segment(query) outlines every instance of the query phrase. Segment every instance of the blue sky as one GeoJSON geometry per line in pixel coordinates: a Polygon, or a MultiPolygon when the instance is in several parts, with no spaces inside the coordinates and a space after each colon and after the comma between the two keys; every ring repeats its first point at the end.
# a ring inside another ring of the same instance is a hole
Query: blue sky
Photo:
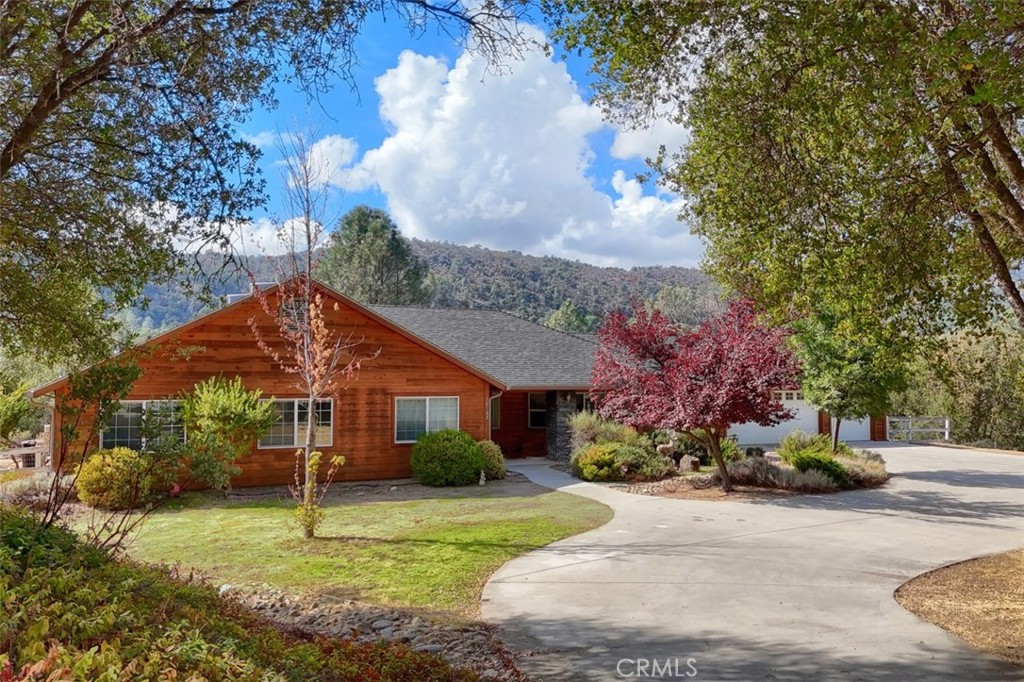
{"type": "MultiPolygon", "coordinates": [[[[271,199],[267,212],[247,229],[246,251],[256,242],[267,252],[275,249],[270,217],[285,221],[279,153],[272,142],[279,131],[312,127],[318,133],[312,149],[319,163],[334,170],[329,182],[336,214],[363,203],[387,209],[407,236],[579,259],[601,265],[695,265],[701,256],[701,245],[676,218],[683,202],[652,183],[641,185],[634,176],[645,169],[643,157],[654,154],[659,144],[678,147],[685,139],[685,131],[664,121],[642,131],[618,130],[604,121],[596,107],[588,104],[587,63],[578,57],[544,56],[539,50],[508,64],[507,74],[489,74],[483,60],[463,52],[450,37],[431,31],[411,37],[402,20],[371,19],[356,41],[359,64],[353,72],[357,92],[343,82],[314,102],[286,86],[278,87],[279,108],[255,112],[241,131],[264,150],[263,166],[271,199]]],[[[539,41],[545,38],[540,28],[531,28],[539,41]]]]}

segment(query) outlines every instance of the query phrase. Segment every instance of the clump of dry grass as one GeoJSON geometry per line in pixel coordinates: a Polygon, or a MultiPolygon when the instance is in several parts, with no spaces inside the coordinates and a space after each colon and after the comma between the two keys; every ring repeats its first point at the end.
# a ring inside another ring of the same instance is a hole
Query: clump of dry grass
{"type": "Polygon", "coordinates": [[[854,487],[877,487],[887,482],[890,476],[886,469],[884,461],[879,454],[866,451],[853,451],[852,455],[839,454],[835,458],[848,472],[850,484],[854,487]]]}
{"type": "Polygon", "coordinates": [[[835,482],[825,473],[814,469],[802,472],[790,467],[779,466],[762,457],[749,457],[727,465],[734,484],[806,492],[831,492],[837,489],[835,482]]]}

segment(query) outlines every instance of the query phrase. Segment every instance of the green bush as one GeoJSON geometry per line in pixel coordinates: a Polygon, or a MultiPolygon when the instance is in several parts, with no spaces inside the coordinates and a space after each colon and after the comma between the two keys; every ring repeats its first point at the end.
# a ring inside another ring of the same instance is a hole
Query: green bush
{"type": "Polygon", "coordinates": [[[624,471],[623,477],[627,480],[650,481],[660,480],[675,475],[676,470],[672,462],[651,449],[627,445],[623,445],[615,452],[616,462],[620,471],[624,471]]]}
{"type": "MultiPolygon", "coordinates": [[[[708,465],[711,461],[710,456],[702,445],[687,437],[680,435],[677,441],[676,450],[677,456],[684,457],[691,457],[700,460],[701,465],[708,465]]],[[[696,429],[695,434],[702,435],[702,431],[696,429]]]]}
{"type": "Polygon", "coordinates": [[[789,461],[796,470],[803,472],[814,470],[820,471],[828,476],[840,488],[847,487],[849,483],[849,474],[844,466],[831,455],[811,450],[792,453],[789,461]]]}
{"type": "Polygon", "coordinates": [[[413,476],[422,484],[435,487],[468,485],[477,482],[486,462],[484,448],[465,432],[448,429],[422,435],[412,447],[411,465],[413,476]]]}
{"type": "Polygon", "coordinates": [[[8,660],[15,679],[131,680],[135,682],[161,682],[167,680],[217,680],[221,682],[403,682],[407,680],[467,682],[478,677],[465,670],[455,670],[434,655],[412,651],[406,646],[384,642],[361,644],[346,639],[309,636],[294,630],[283,631],[238,603],[220,598],[211,586],[177,581],[160,569],[112,560],[107,554],[80,544],[72,533],[56,527],[43,528],[30,514],[0,505],[0,594],[4,595],[4,651],[0,655],[0,680],[8,660]],[[38,666],[36,673],[20,674],[26,666],[38,666]]]}
{"type": "Polygon", "coordinates": [[[613,442],[606,442],[591,445],[575,452],[571,460],[573,474],[583,480],[598,482],[610,482],[626,480],[659,480],[676,474],[672,463],[649,448],[613,442]]]}
{"type": "Polygon", "coordinates": [[[593,444],[575,452],[571,459],[571,464],[574,475],[582,480],[599,482],[623,481],[623,474],[618,461],[618,452],[625,446],[620,443],[606,442],[593,444]]]}
{"type": "Polygon", "coordinates": [[[483,440],[478,443],[482,447],[485,459],[484,470],[487,480],[496,480],[505,478],[506,474],[506,469],[505,458],[499,445],[490,440],[483,440]]]}
{"type": "Polygon", "coordinates": [[[572,433],[570,447],[573,452],[577,452],[591,445],[610,442],[641,447],[648,445],[649,441],[642,435],[634,429],[611,420],[605,419],[593,411],[585,410],[576,413],[569,418],[569,425],[572,433]]]}
{"type": "Polygon", "coordinates": [[[112,511],[133,509],[142,506],[148,499],[153,486],[152,463],[149,457],[129,448],[118,447],[110,449],[95,450],[80,467],[76,484],[79,500],[92,507],[112,511]]]}
{"type": "MultiPolygon", "coordinates": [[[[832,455],[832,440],[830,434],[817,434],[811,435],[799,430],[794,430],[785,436],[780,443],[778,453],[783,460],[788,462],[793,453],[804,452],[813,452],[832,455]]],[[[845,442],[839,441],[835,455],[854,456],[854,450],[845,442]]]]}
{"type": "Polygon", "coordinates": [[[726,462],[732,462],[742,460],[745,456],[743,452],[736,441],[727,437],[720,442],[720,447],[723,458],[726,462]]]}

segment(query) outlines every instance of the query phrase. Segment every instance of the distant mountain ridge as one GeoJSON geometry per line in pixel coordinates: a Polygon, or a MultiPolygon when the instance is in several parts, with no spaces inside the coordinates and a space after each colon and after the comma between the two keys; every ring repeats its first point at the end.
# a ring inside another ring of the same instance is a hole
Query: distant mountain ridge
{"type": "MultiPolygon", "coordinates": [[[[569,298],[585,313],[600,318],[612,311],[628,307],[633,298],[653,298],[664,286],[697,289],[707,285],[708,277],[698,269],[675,266],[647,266],[628,269],[598,266],[551,256],[533,256],[514,251],[498,251],[481,247],[412,239],[412,244],[417,255],[428,263],[434,289],[433,306],[497,309],[539,322],[569,298]]],[[[148,307],[129,310],[127,316],[132,326],[150,329],[165,329],[186,322],[211,306],[186,295],[178,285],[146,285],[144,294],[149,300],[148,307]]],[[[212,295],[221,296],[248,291],[248,278],[239,268],[210,283],[212,295]]],[[[259,281],[274,280],[273,256],[257,256],[247,258],[246,263],[259,281]]],[[[201,259],[205,269],[215,272],[221,263],[218,256],[206,254],[201,259]]]]}

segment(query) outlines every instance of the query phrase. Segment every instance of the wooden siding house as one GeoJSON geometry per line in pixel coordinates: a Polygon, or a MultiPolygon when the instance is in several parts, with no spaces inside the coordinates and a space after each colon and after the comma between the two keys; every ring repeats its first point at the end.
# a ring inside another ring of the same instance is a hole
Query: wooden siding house
{"type": "MultiPolygon", "coordinates": [[[[493,438],[509,456],[568,456],[567,409],[575,410],[588,386],[596,346],[591,340],[551,330],[504,313],[492,311],[388,307],[366,307],[325,286],[318,285],[331,300],[324,310],[331,325],[362,340],[366,351],[381,350],[378,357],[364,365],[357,380],[341,394],[316,406],[319,422],[317,445],[326,455],[341,454],[347,458],[337,480],[363,480],[409,477],[411,447],[418,434],[443,428],[458,428],[478,439],[493,438]]],[[[257,346],[247,322],[251,316],[262,322],[264,338],[277,338],[276,327],[250,295],[146,342],[143,346],[153,351],[139,362],[143,373],[93,446],[142,446],[139,425],[143,411],[165,405],[210,376],[240,377],[248,389],[261,389],[266,399],[274,398],[280,419],[271,432],[237,462],[242,472],[232,483],[237,487],[286,484],[293,480],[296,450],[301,442],[306,406],[291,377],[257,346]]],[[[53,395],[57,408],[68,394],[66,377],[33,390],[32,396],[53,395]]],[[[60,439],[60,409],[54,410],[53,438],[60,439]]],[[[54,441],[50,452],[60,452],[60,443],[54,441]]]]}

